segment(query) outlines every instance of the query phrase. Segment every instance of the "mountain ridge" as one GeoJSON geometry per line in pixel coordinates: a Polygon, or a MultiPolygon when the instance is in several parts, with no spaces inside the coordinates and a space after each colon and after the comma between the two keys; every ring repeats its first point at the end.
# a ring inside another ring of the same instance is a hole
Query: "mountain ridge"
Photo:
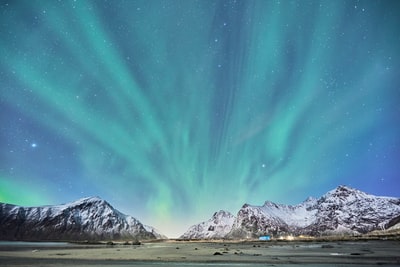
{"type": "MultiPolygon", "coordinates": [[[[281,236],[292,235],[306,235],[313,236],[343,234],[360,234],[387,228],[393,225],[399,221],[400,211],[400,199],[393,197],[375,196],[347,186],[342,185],[329,191],[319,198],[308,197],[306,200],[296,205],[279,204],[266,200],[262,206],[244,204],[238,212],[232,224],[224,227],[231,227],[231,231],[223,236],[220,232],[217,236],[221,238],[236,239],[248,239],[257,238],[263,235],[281,236]]],[[[195,233],[195,229],[199,229],[200,223],[189,228],[181,237],[188,239],[195,237],[201,239],[211,239],[212,234],[203,230],[195,233]]]]}
{"type": "Polygon", "coordinates": [[[89,240],[146,239],[154,239],[166,237],[159,233],[152,227],[146,226],[134,217],[124,214],[112,206],[106,201],[98,197],[86,197],[68,203],[56,205],[49,205],[33,207],[27,207],[4,203],[0,203],[0,240],[61,240],[66,241],[89,240]]]}
{"type": "Polygon", "coordinates": [[[225,237],[231,230],[233,222],[236,218],[230,212],[222,210],[218,210],[220,211],[214,213],[212,217],[208,220],[200,223],[196,225],[191,226],[180,238],[185,239],[216,239],[225,237]]]}

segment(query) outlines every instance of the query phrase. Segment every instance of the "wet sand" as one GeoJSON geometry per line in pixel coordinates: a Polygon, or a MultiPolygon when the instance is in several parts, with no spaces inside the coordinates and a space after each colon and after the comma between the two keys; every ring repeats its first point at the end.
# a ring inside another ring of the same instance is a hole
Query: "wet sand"
{"type": "Polygon", "coordinates": [[[9,245],[0,247],[0,266],[116,266],[245,266],[374,266],[400,266],[400,241],[386,240],[364,241],[314,242],[230,242],[196,242],[170,241],[151,243],[144,243],[140,246],[119,244],[115,245],[89,245],[43,246],[38,245],[32,246],[9,245]]]}

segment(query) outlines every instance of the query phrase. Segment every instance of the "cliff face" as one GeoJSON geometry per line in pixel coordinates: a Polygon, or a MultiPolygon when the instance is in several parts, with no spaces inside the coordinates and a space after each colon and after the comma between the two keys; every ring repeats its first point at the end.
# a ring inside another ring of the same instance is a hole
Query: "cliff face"
{"type": "Polygon", "coordinates": [[[119,239],[155,239],[156,235],[151,231],[147,231],[144,225],[136,219],[130,216],[125,215],[115,209],[107,202],[97,197],[86,198],[70,203],[62,205],[35,207],[24,207],[1,203],[0,206],[0,240],[96,240],[119,239]]]}

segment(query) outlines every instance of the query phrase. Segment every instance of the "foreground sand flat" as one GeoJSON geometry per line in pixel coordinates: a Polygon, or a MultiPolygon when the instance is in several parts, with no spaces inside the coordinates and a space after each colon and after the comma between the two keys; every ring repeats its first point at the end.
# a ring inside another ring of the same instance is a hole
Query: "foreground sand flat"
{"type": "Polygon", "coordinates": [[[214,242],[169,242],[145,243],[139,246],[117,244],[112,246],[102,245],[70,245],[62,247],[40,246],[15,246],[11,245],[0,247],[0,266],[67,266],[72,264],[76,266],[161,266],[204,266],[213,262],[212,266],[220,266],[224,263],[230,263],[236,266],[248,266],[262,264],[262,266],[305,266],[319,264],[319,266],[345,266],[349,265],[354,266],[379,266],[383,265],[390,266],[400,266],[400,241],[384,240],[366,241],[314,242],[214,242]]]}

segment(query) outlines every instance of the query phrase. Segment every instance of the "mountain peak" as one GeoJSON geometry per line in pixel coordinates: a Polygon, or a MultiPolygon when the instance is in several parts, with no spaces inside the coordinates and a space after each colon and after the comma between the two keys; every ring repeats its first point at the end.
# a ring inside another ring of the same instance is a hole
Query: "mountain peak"
{"type": "Polygon", "coordinates": [[[359,191],[355,189],[345,185],[340,185],[334,190],[339,191],[345,192],[352,191],[359,191]]]}
{"type": "Polygon", "coordinates": [[[277,208],[282,205],[280,204],[278,204],[271,201],[265,201],[263,206],[266,207],[270,207],[277,208]]]}
{"type": "Polygon", "coordinates": [[[76,201],[74,202],[107,202],[101,198],[97,196],[89,196],[91,197],[86,197],[79,199],[76,201]]]}
{"type": "Polygon", "coordinates": [[[0,203],[0,240],[91,240],[114,239],[138,238],[149,239],[157,238],[155,231],[147,231],[141,222],[131,216],[124,215],[104,200],[98,197],[87,197],[72,202],[59,205],[35,207],[23,207],[4,203],[0,203]]]}
{"type": "Polygon", "coordinates": [[[223,210],[219,210],[219,211],[214,213],[212,217],[212,218],[217,219],[225,218],[226,217],[234,217],[230,212],[223,210]]]}
{"type": "Polygon", "coordinates": [[[214,213],[212,217],[207,221],[202,222],[198,224],[192,226],[179,238],[190,239],[216,239],[225,237],[231,230],[235,219],[237,219],[230,212],[222,210],[218,210],[220,211],[214,213]]]}
{"type": "Polygon", "coordinates": [[[81,198],[88,201],[103,201],[103,199],[98,196],[88,196],[90,197],[81,198]]]}
{"type": "Polygon", "coordinates": [[[114,209],[108,202],[101,198],[97,196],[93,196],[89,197],[85,197],[72,202],[67,203],[60,205],[57,206],[61,208],[74,207],[87,207],[95,205],[98,206],[106,206],[112,209],[114,209]]]}
{"type": "Polygon", "coordinates": [[[342,201],[351,201],[355,199],[365,198],[369,196],[367,193],[361,191],[344,185],[341,185],[336,188],[326,193],[322,198],[325,199],[333,198],[338,199],[342,201]]]}

